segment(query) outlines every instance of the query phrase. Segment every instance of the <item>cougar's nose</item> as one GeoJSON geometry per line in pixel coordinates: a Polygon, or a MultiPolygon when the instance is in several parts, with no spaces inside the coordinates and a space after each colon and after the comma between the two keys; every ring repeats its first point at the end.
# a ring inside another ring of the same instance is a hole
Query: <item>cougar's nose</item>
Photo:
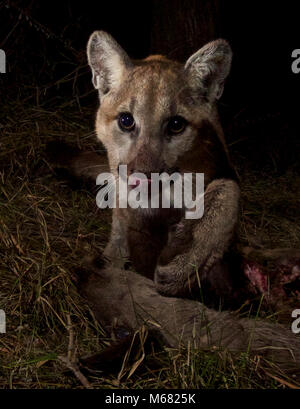
{"type": "Polygon", "coordinates": [[[151,172],[158,172],[161,168],[161,157],[160,152],[157,152],[147,145],[143,145],[138,151],[135,157],[128,165],[128,175],[139,172],[146,175],[148,179],[151,179],[151,172]]]}

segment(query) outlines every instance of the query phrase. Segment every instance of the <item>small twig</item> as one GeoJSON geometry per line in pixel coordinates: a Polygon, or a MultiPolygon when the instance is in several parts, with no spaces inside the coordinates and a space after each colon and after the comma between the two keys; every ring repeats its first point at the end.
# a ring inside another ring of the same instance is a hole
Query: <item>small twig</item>
{"type": "Polygon", "coordinates": [[[300,385],[293,384],[287,381],[272,374],[265,370],[263,371],[269,376],[274,379],[278,382],[290,388],[291,389],[300,389],[300,385]]]}
{"type": "Polygon", "coordinates": [[[74,333],[72,324],[70,314],[67,314],[67,328],[69,336],[68,352],[67,356],[61,356],[63,355],[58,356],[58,359],[66,365],[68,369],[70,369],[85,388],[89,389],[93,389],[86,377],[83,375],[78,366],[76,361],[77,361],[75,353],[74,340],[74,333]]]}
{"type": "Polygon", "coordinates": [[[85,388],[89,389],[93,389],[93,388],[85,376],[83,375],[78,366],[75,362],[71,362],[66,356],[61,356],[61,355],[57,358],[61,361],[66,365],[68,369],[70,369],[85,388]]]}
{"type": "Polygon", "coordinates": [[[71,321],[70,314],[67,314],[67,328],[69,335],[68,354],[68,360],[71,362],[75,362],[76,358],[75,356],[74,339],[74,334],[73,327],[71,321]]]}

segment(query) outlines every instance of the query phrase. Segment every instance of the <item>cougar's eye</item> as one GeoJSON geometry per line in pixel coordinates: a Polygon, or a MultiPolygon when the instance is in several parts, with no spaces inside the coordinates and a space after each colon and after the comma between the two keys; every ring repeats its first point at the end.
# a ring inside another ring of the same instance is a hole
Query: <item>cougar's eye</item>
{"type": "Polygon", "coordinates": [[[169,121],[167,126],[167,130],[169,134],[177,134],[181,133],[185,130],[187,123],[187,122],[183,117],[179,116],[173,116],[169,121]]]}
{"type": "Polygon", "coordinates": [[[119,126],[122,131],[128,131],[126,132],[132,131],[135,127],[135,122],[133,117],[131,113],[127,112],[123,113],[122,112],[119,116],[118,121],[119,126]]]}

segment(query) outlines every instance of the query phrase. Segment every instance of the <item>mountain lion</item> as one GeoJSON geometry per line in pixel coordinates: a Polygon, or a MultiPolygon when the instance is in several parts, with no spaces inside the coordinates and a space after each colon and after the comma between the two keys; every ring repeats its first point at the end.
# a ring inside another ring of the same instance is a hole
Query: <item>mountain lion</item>
{"type": "Polygon", "coordinates": [[[140,61],[132,61],[116,41],[107,33],[98,30],[90,36],[87,49],[88,59],[92,72],[94,86],[98,90],[100,103],[96,119],[97,136],[106,149],[111,174],[118,179],[119,165],[127,165],[128,175],[138,172],[146,174],[151,183],[151,172],[204,173],[204,214],[202,218],[194,220],[185,219],[183,209],[148,209],[114,208],[110,240],[103,254],[114,266],[123,267],[128,260],[135,270],[154,280],[158,291],[163,294],[173,296],[188,296],[197,288],[213,288],[217,297],[225,297],[232,292],[233,278],[228,272],[223,258],[232,241],[239,214],[239,189],[234,172],[230,163],[224,137],[217,113],[217,102],[223,93],[224,82],[230,71],[232,53],[229,44],[222,39],[211,42],[196,52],[183,64],[168,59],[157,54],[140,61]]]}

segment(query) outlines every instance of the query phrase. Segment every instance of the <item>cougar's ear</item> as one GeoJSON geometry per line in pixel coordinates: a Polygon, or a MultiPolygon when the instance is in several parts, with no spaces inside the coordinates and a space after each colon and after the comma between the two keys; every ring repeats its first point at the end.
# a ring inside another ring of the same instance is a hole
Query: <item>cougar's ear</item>
{"type": "Polygon", "coordinates": [[[232,56],[232,51],[228,42],[222,39],[218,39],[207,44],[191,56],[187,61],[185,65],[185,69],[189,76],[192,87],[199,87],[199,90],[207,96],[210,101],[220,98],[223,92],[224,82],[230,71],[232,56]]]}
{"type": "Polygon", "coordinates": [[[92,71],[92,81],[95,88],[99,90],[100,96],[105,94],[112,88],[117,87],[122,81],[122,79],[126,72],[132,65],[130,59],[126,53],[120,46],[108,33],[101,31],[95,31],[90,37],[88,42],[87,51],[88,61],[92,71]]]}

